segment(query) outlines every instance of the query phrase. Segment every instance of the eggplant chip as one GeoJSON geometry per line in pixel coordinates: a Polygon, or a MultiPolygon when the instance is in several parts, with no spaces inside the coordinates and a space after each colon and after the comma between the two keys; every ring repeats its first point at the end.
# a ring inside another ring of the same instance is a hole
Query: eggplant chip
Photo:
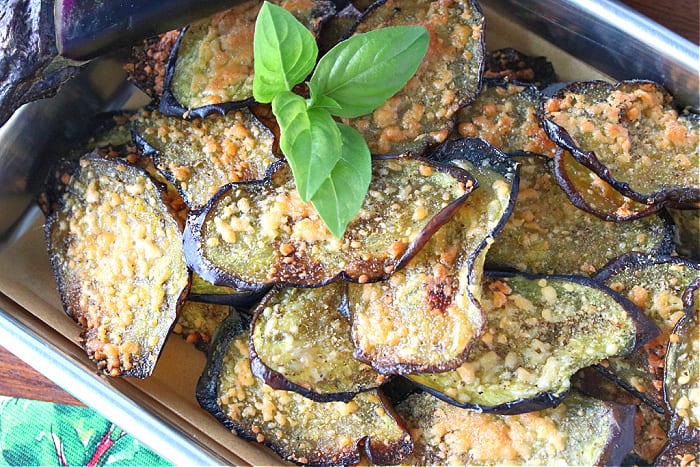
{"type": "Polygon", "coordinates": [[[479,288],[485,251],[494,236],[504,223],[512,207],[517,189],[517,175],[515,162],[483,141],[463,139],[446,142],[431,158],[462,167],[476,177],[479,185],[450,221],[440,228],[405,267],[395,272],[387,281],[368,284],[348,284],[348,304],[356,357],[371,364],[378,371],[385,374],[403,374],[430,371],[446,371],[460,365],[473,341],[481,331],[484,321],[479,301],[479,288]]]}
{"type": "Polygon", "coordinates": [[[573,206],[557,183],[549,167],[549,161],[543,157],[529,156],[514,157],[521,165],[520,189],[513,214],[487,254],[486,267],[492,269],[512,269],[531,273],[592,275],[610,260],[629,251],[657,254],[670,252],[672,248],[672,223],[664,217],[652,216],[628,222],[606,222],[573,206]]]}
{"type": "Polygon", "coordinates": [[[484,80],[484,87],[473,103],[460,110],[457,116],[457,132],[464,137],[480,137],[504,152],[509,153],[525,152],[553,157],[556,146],[549,138],[539,124],[537,113],[543,96],[534,86],[491,80],[484,80]]]}
{"type": "MultiPolygon", "coordinates": [[[[246,0],[225,11],[190,25],[181,32],[168,61],[163,93],[158,109],[165,115],[180,117],[204,117],[213,112],[224,113],[254,102],[252,89],[254,73],[253,58],[253,43],[255,24],[262,2],[255,0],[246,0]]],[[[306,2],[291,0],[273,0],[272,2],[288,10],[311,31],[316,33],[325,19],[335,12],[333,2],[325,0],[313,0],[306,2]]]]}
{"type": "Polygon", "coordinates": [[[345,123],[357,129],[365,139],[373,154],[398,154],[406,151],[418,156],[428,147],[445,141],[453,127],[452,119],[459,108],[473,99],[479,91],[485,52],[483,34],[484,18],[476,2],[469,0],[455,0],[441,1],[419,0],[410,2],[388,1],[369,9],[356,29],[356,34],[383,27],[402,25],[424,25],[430,33],[429,50],[414,76],[409,80],[405,87],[369,115],[351,119],[345,119],[345,123]]]}
{"type": "Polygon", "coordinates": [[[674,242],[678,253],[695,261],[700,261],[700,223],[700,208],[694,209],[668,209],[669,213],[674,222],[676,229],[674,237],[674,242]]]}
{"type": "Polygon", "coordinates": [[[700,264],[672,256],[651,256],[634,253],[629,253],[613,261],[598,273],[594,278],[626,297],[641,309],[661,330],[661,335],[631,355],[607,360],[604,365],[597,367],[601,372],[657,409],[662,412],[664,406],[662,388],[664,361],[670,337],[674,327],[684,313],[683,295],[689,286],[700,274],[700,264]]]}
{"type": "Polygon", "coordinates": [[[670,336],[668,349],[665,360],[664,371],[664,393],[665,399],[673,415],[673,422],[672,431],[675,438],[693,438],[700,444],[700,343],[699,334],[700,328],[698,324],[700,308],[700,278],[696,278],[694,282],[684,295],[685,313],[679,320],[670,336]]]}
{"type": "Polygon", "coordinates": [[[308,289],[273,289],[256,308],[251,333],[251,367],[253,372],[270,386],[276,389],[292,390],[319,402],[335,400],[348,401],[360,392],[376,388],[387,379],[354,358],[352,342],[350,338],[350,324],[340,310],[344,300],[345,283],[337,282],[323,287],[308,289]]]}
{"type": "Polygon", "coordinates": [[[399,423],[379,391],[361,392],[348,402],[315,402],[294,392],[273,389],[254,376],[251,370],[249,356],[249,317],[233,312],[224,322],[215,337],[211,353],[203,374],[198,382],[196,395],[200,405],[228,428],[244,438],[262,443],[270,447],[284,459],[302,464],[342,465],[358,463],[362,447],[372,463],[383,464],[398,464],[412,449],[412,439],[399,423]]]}
{"type": "Polygon", "coordinates": [[[180,335],[189,343],[195,345],[196,348],[206,352],[213,336],[218,326],[228,315],[232,310],[231,305],[212,303],[200,302],[188,300],[184,303],[173,329],[173,333],[180,335]]]}
{"type": "Polygon", "coordinates": [[[408,261],[438,227],[448,221],[475,186],[472,176],[461,169],[423,160],[403,158],[390,158],[374,160],[372,180],[363,207],[348,226],[342,239],[335,238],[322,222],[311,204],[301,202],[294,185],[291,170],[285,163],[278,163],[266,181],[232,184],[220,191],[206,208],[189,216],[185,233],[185,249],[188,262],[195,272],[211,283],[255,290],[274,284],[308,287],[322,285],[341,277],[360,282],[384,279],[408,261]]]}
{"type": "Polygon", "coordinates": [[[554,172],[558,183],[567,195],[571,203],[580,209],[604,220],[614,222],[632,220],[647,216],[661,209],[661,204],[650,205],[638,202],[622,194],[587,167],[580,163],[567,151],[560,149],[554,155],[554,172]]]}
{"type": "Polygon", "coordinates": [[[274,134],[247,109],[239,109],[223,115],[212,115],[204,119],[185,120],[174,117],[167,117],[155,111],[144,111],[135,124],[136,139],[145,155],[152,156],[157,169],[177,187],[188,207],[195,209],[204,205],[220,188],[228,183],[263,179],[268,168],[279,158],[273,154],[274,134]]]}
{"type": "Polygon", "coordinates": [[[438,466],[451,465],[572,465],[583,466],[606,465],[619,465],[632,446],[634,429],[634,407],[605,402],[573,393],[556,408],[510,416],[474,412],[449,405],[425,393],[410,396],[395,407],[414,437],[414,452],[404,461],[406,465],[438,466]]]}
{"type": "Polygon", "coordinates": [[[672,98],[659,84],[646,81],[624,81],[614,85],[600,81],[574,83],[562,89],[544,103],[542,115],[543,125],[552,140],[572,153],[575,158],[624,195],[643,203],[682,206],[700,201],[700,115],[676,111],[672,106],[672,98]]]}
{"type": "Polygon", "coordinates": [[[538,56],[529,56],[512,48],[506,48],[488,52],[485,58],[485,63],[484,78],[491,79],[499,79],[533,84],[540,89],[558,81],[553,65],[548,61],[546,57],[538,56]]]}
{"type": "Polygon", "coordinates": [[[460,406],[481,411],[513,414],[554,406],[565,396],[570,387],[570,378],[578,370],[609,356],[628,353],[658,334],[658,329],[629,301],[589,279],[577,276],[522,276],[488,272],[482,286],[482,303],[487,321],[484,331],[470,352],[466,362],[454,371],[436,374],[411,375],[410,379],[438,397],[460,406]]]}
{"type": "Polygon", "coordinates": [[[657,412],[654,408],[626,390],[610,379],[604,376],[594,367],[586,367],[575,374],[572,380],[572,387],[582,393],[599,399],[625,405],[632,405],[636,407],[634,430],[634,446],[625,459],[622,464],[627,466],[638,465],[651,465],[664,448],[668,442],[669,421],[666,414],[657,412]]]}
{"type": "Polygon", "coordinates": [[[45,228],[50,260],[66,312],[84,328],[84,346],[89,356],[109,375],[145,377],[150,375],[189,286],[189,276],[181,246],[182,236],[180,228],[161,197],[161,190],[142,170],[115,160],[88,157],[80,160],[80,166],[71,178],[59,209],[47,220],[45,228]]]}
{"type": "Polygon", "coordinates": [[[158,101],[163,93],[166,70],[166,64],[179,35],[179,31],[169,31],[145,40],[140,45],[133,47],[130,59],[124,66],[127,75],[127,79],[133,83],[155,101],[158,101]]]}

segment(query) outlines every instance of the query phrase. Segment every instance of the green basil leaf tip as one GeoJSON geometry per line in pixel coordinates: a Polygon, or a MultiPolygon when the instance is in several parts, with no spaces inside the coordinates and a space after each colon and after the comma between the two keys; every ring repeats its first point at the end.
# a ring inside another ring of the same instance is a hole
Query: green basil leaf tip
{"type": "Polygon", "coordinates": [[[312,92],[311,101],[320,100],[321,96],[331,99],[341,107],[331,111],[335,116],[353,118],[372,112],[403,87],[416,71],[427,51],[429,43],[429,35],[423,26],[395,26],[360,34],[340,43],[321,58],[309,83],[312,92]]]}
{"type": "Polygon", "coordinates": [[[280,128],[280,146],[292,169],[298,193],[303,201],[308,201],[314,195],[326,178],[330,176],[331,172],[341,156],[341,135],[335,122],[325,109],[308,108],[305,99],[289,91],[284,91],[277,94],[272,102],[272,107],[280,128]]]}
{"type": "Polygon", "coordinates": [[[254,37],[254,65],[253,96],[260,103],[270,103],[277,94],[283,91],[290,91],[297,84],[303,81],[313,69],[318,55],[318,48],[313,34],[307,29],[290,13],[281,7],[265,2],[261,8],[256,21],[254,37]]]}
{"type": "Polygon", "coordinates": [[[372,172],[370,151],[361,135],[355,129],[340,123],[336,123],[342,137],[342,150],[340,158],[328,178],[324,180],[317,192],[311,199],[315,209],[332,234],[338,239],[342,236],[348,224],[359,210],[362,205],[370,183],[372,172]]]}

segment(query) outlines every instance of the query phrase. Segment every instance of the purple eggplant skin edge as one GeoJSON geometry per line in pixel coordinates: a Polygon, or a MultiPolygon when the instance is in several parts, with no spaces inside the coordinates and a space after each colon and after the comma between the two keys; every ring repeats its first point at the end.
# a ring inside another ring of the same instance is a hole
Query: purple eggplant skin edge
{"type": "MultiPolygon", "coordinates": [[[[678,187],[647,194],[640,193],[631,189],[628,183],[620,181],[612,176],[609,169],[599,160],[593,151],[585,151],[580,148],[566,130],[545,117],[544,105],[546,101],[543,101],[538,113],[540,124],[551,140],[560,147],[569,151],[581,163],[593,171],[601,178],[622,194],[643,204],[667,206],[676,208],[691,207],[700,200],[700,189],[678,187]]],[[[552,97],[561,97],[567,92],[575,92],[580,88],[585,88],[589,86],[605,86],[611,91],[623,85],[638,84],[651,84],[668,96],[668,93],[660,84],[646,80],[628,80],[613,84],[598,80],[580,81],[569,84],[554,93],[552,97]]],[[[700,120],[700,114],[689,113],[694,120],[700,120]]]]}
{"type": "MultiPolygon", "coordinates": [[[[183,238],[183,246],[188,266],[210,284],[230,286],[241,290],[260,291],[273,285],[289,287],[310,288],[323,286],[340,279],[356,283],[358,279],[350,276],[344,271],[340,271],[314,283],[304,284],[282,281],[255,283],[246,282],[222,270],[202,254],[202,235],[201,231],[207,219],[209,212],[220,198],[237,186],[244,185],[259,185],[263,186],[272,183],[272,175],[284,165],[287,161],[281,160],[269,165],[264,179],[240,182],[235,182],[222,186],[206,205],[191,212],[188,216],[185,226],[183,238]]],[[[449,203],[430,220],[394,264],[394,270],[401,268],[416,254],[438,228],[450,220],[461,205],[468,197],[471,191],[467,192],[449,203]]],[[[436,169],[451,175],[459,181],[476,190],[478,184],[471,174],[457,167],[440,163],[412,156],[411,160],[419,161],[436,169]]],[[[369,278],[368,282],[374,282],[386,280],[392,273],[384,273],[369,278]]],[[[401,156],[386,156],[373,159],[378,160],[394,159],[401,160],[401,156]]]]}
{"type": "MultiPolygon", "coordinates": [[[[563,280],[577,283],[603,291],[608,294],[625,309],[636,325],[635,339],[628,351],[633,351],[659,335],[661,330],[629,300],[598,282],[583,276],[548,274],[532,274],[516,272],[485,270],[483,276],[498,278],[510,278],[518,276],[534,280],[542,279],[563,280]]],[[[532,397],[518,399],[493,406],[488,406],[477,404],[461,403],[434,389],[422,385],[414,381],[418,387],[451,404],[459,407],[484,413],[493,413],[507,415],[513,415],[557,406],[565,398],[569,391],[558,394],[547,392],[542,392],[532,397]]]]}
{"type": "Polygon", "coordinates": [[[690,453],[694,455],[697,461],[700,442],[700,439],[670,439],[661,452],[654,461],[653,466],[657,467],[681,466],[682,465],[673,461],[679,462],[677,456],[681,456],[686,453],[690,453]]]}
{"type": "Polygon", "coordinates": [[[614,222],[635,220],[655,213],[662,209],[664,203],[656,203],[648,206],[644,209],[627,216],[617,216],[610,213],[599,210],[590,205],[576,188],[568,174],[564,160],[565,149],[557,148],[553,161],[553,171],[556,181],[566,194],[572,204],[580,209],[593,215],[605,221],[610,221],[614,222]]]}
{"type": "MultiPolygon", "coordinates": [[[[236,433],[240,437],[249,441],[256,441],[255,435],[243,430],[229,419],[218,404],[218,378],[222,370],[223,358],[232,339],[243,333],[250,334],[252,316],[233,312],[220,325],[214,335],[204,369],[197,383],[195,394],[200,407],[209,413],[228,429],[236,433]]],[[[383,446],[372,446],[371,437],[366,436],[356,441],[353,451],[343,458],[323,459],[310,459],[310,463],[346,465],[357,464],[360,460],[360,445],[364,444],[365,453],[373,463],[382,464],[397,464],[413,450],[412,442],[402,442],[397,449],[383,449],[383,446]]],[[[404,427],[403,423],[394,410],[381,390],[376,391],[385,409],[400,426],[404,427]]],[[[284,455],[275,444],[266,439],[263,443],[283,458],[284,455]]]]}
{"type": "Polygon", "coordinates": [[[264,298],[260,302],[253,311],[253,316],[250,330],[249,347],[251,369],[252,373],[274,389],[292,391],[317,402],[326,402],[337,401],[348,402],[359,393],[375,389],[379,386],[369,386],[352,391],[328,393],[321,393],[311,389],[292,382],[280,373],[266,365],[256,351],[253,334],[257,320],[264,309],[274,291],[280,289],[280,287],[273,287],[272,291],[264,298]]]}
{"type": "MultiPolygon", "coordinates": [[[[519,164],[507,155],[480,138],[461,138],[444,142],[427,156],[430,160],[445,164],[452,164],[452,161],[465,160],[477,166],[485,161],[491,162],[491,168],[496,171],[510,182],[511,192],[503,215],[495,227],[476,247],[466,260],[465,265],[469,270],[469,283],[477,283],[473,266],[490,241],[501,231],[513,211],[517,197],[519,184],[519,164]]],[[[426,372],[445,372],[456,368],[464,362],[472,346],[468,345],[458,356],[448,361],[442,362],[438,365],[416,364],[403,363],[399,364],[381,362],[367,356],[356,348],[354,354],[356,359],[371,366],[378,372],[385,375],[405,375],[426,372]]],[[[345,300],[341,307],[341,313],[350,318],[352,314],[349,301],[345,300]]],[[[481,308],[479,301],[474,297],[472,292],[468,287],[467,294],[471,303],[481,308]]]]}
{"type": "MultiPolygon", "coordinates": [[[[201,209],[203,205],[194,204],[187,193],[181,188],[181,183],[177,181],[171,171],[160,169],[160,158],[163,152],[149,144],[136,128],[136,122],[134,122],[131,132],[133,142],[141,152],[143,157],[151,157],[157,171],[171,183],[177,190],[186,206],[191,210],[201,209]]],[[[255,119],[260,128],[264,129],[265,131],[272,132],[256,115],[251,112],[251,116],[255,119]]],[[[272,175],[266,171],[266,177],[272,175]]],[[[226,112],[222,112],[222,116],[226,114],[226,112]]]]}
{"type": "Polygon", "coordinates": [[[178,117],[186,119],[205,118],[208,114],[217,113],[224,115],[230,111],[250,105],[254,104],[255,101],[252,96],[244,100],[217,104],[212,104],[190,109],[187,108],[182,105],[171,90],[171,86],[175,71],[179,47],[183,38],[190,26],[182,28],[173,46],[169,56],[166,62],[166,71],[163,84],[163,91],[158,104],[158,111],[165,116],[174,117],[178,117]]]}
{"type": "MultiPolygon", "coordinates": [[[[700,427],[695,427],[685,426],[680,418],[671,407],[666,382],[668,378],[667,371],[668,366],[664,366],[664,376],[663,395],[668,411],[671,415],[671,426],[669,432],[669,438],[673,441],[695,442],[697,447],[700,442],[700,427]]],[[[695,293],[700,287],[700,276],[691,283],[685,291],[682,297],[684,308],[684,314],[675,325],[673,331],[674,334],[680,334],[685,326],[689,326],[691,322],[698,319],[694,309],[695,305],[694,298],[695,293]]],[[[669,341],[668,348],[670,350],[673,344],[669,341]]]]}
{"type": "MultiPolygon", "coordinates": [[[[154,351],[155,359],[149,358],[149,354],[143,355],[133,362],[132,368],[121,372],[119,377],[132,377],[142,379],[149,377],[155,368],[164,344],[177,321],[176,317],[161,338],[160,344],[154,351]]],[[[50,255],[50,265],[66,315],[79,325],[76,319],[69,311],[69,298],[60,274],[59,267],[50,255]]],[[[43,227],[46,245],[50,245],[51,230],[58,217],[60,205],[47,217],[43,227]]],[[[191,272],[188,272],[188,281],[176,301],[176,316],[179,316],[182,307],[187,299],[191,283],[191,272]]],[[[63,162],[61,166],[65,168],[69,163],[73,168],[71,176],[78,174],[81,169],[79,161],[63,162]]],[[[147,179],[152,181],[161,196],[165,195],[165,187],[150,178],[147,173],[143,172],[147,179]]],[[[106,160],[98,155],[88,154],[84,159],[101,162],[106,160]]],[[[141,169],[124,162],[117,160],[117,163],[128,168],[141,171],[141,169]]],[[[86,329],[81,327],[81,339],[85,336],[86,329]]]]}

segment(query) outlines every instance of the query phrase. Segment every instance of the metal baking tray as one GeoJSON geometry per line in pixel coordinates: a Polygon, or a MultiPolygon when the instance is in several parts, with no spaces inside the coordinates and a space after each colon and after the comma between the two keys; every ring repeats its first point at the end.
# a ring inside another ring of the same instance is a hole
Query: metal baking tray
{"type": "MultiPolygon", "coordinates": [[[[136,437],[164,457],[177,464],[206,465],[271,465],[281,461],[266,449],[237,438],[201,409],[194,398],[194,386],[204,364],[204,356],[180,339],[169,339],[154,375],[146,380],[100,377],[79,346],[79,329],[62,311],[45,251],[41,214],[30,202],[51,161],[60,155],[62,140],[78,135],[95,112],[142,105],[144,101],[124,80],[119,55],[92,62],[77,80],[66,85],[56,97],[24,106],[0,130],[0,265],[0,343],[82,401],[136,437]]],[[[510,46],[529,54],[548,56],[562,80],[643,78],[661,82],[675,95],[680,103],[698,108],[698,77],[700,73],[698,47],[619,3],[608,0],[481,0],[486,19],[487,48],[494,49],[510,46]]]]}

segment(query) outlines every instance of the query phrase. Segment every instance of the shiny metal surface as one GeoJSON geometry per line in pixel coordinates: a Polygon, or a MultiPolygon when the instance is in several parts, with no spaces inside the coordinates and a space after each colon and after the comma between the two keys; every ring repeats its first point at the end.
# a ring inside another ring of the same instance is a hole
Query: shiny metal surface
{"type": "MultiPolygon", "coordinates": [[[[508,17],[564,50],[618,80],[631,79],[647,79],[662,83],[682,105],[700,108],[699,80],[700,72],[699,47],[615,0],[482,0],[482,4],[492,8],[502,15],[508,17]]],[[[697,15],[697,11],[688,13],[697,15]]]]}

